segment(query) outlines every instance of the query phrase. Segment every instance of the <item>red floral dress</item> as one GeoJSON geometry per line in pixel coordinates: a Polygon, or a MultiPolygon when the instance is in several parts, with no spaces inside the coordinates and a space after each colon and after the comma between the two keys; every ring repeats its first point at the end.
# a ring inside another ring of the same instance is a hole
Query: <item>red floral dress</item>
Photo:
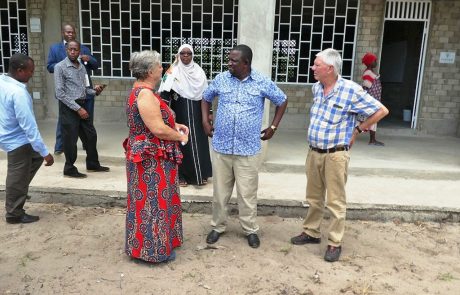
{"type": "MultiPolygon", "coordinates": [[[[178,183],[178,164],[181,163],[182,156],[177,142],[162,140],[155,136],[145,125],[140,115],[137,104],[137,97],[142,89],[152,89],[145,87],[138,87],[133,89],[126,103],[126,111],[128,122],[129,136],[123,143],[126,157],[127,189],[126,239],[125,250],[128,256],[155,263],[166,261],[172,258],[174,248],[178,247],[183,243],[181,204],[178,183]]],[[[164,123],[172,128],[175,128],[175,121],[173,113],[169,108],[159,97],[155,95],[159,101],[162,116],[164,123]]]]}

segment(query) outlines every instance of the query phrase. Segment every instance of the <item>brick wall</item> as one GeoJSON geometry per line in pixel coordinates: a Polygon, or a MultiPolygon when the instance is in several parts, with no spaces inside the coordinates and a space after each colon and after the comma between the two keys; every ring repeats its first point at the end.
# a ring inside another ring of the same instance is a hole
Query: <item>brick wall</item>
{"type": "MultiPolygon", "coordinates": [[[[33,33],[29,31],[29,56],[34,59],[35,67],[35,72],[28,84],[28,88],[31,93],[38,92],[41,98],[40,100],[34,100],[34,109],[35,115],[38,119],[42,119],[46,117],[47,110],[45,101],[44,100],[45,92],[44,90],[46,70],[46,58],[44,54],[44,49],[42,39],[43,32],[33,33]]],[[[28,23],[31,17],[39,17],[42,21],[43,9],[43,0],[29,0],[27,3],[28,23]]]]}
{"type": "Polygon", "coordinates": [[[359,82],[364,68],[361,62],[361,59],[365,53],[370,52],[380,56],[381,50],[383,24],[385,1],[379,0],[361,0],[360,12],[358,22],[357,42],[356,47],[354,68],[353,79],[359,82]]]}
{"type": "MultiPolygon", "coordinates": [[[[442,133],[460,136],[460,62],[460,19],[460,1],[448,0],[433,0],[432,15],[421,98],[418,128],[429,133],[442,133]],[[439,54],[443,51],[452,51],[457,53],[456,60],[454,65],[439,64],[439,54]]],[[[361,0],[353,79],[359,82],[363,67],[360,60],[365,52],[373,52],[380,57],[385,0],[361,0]]],[[[102,95],[96,98],[96,121],[109,121],[124,120],[124,111],[123,107],[126,96],[134,81],[130,79],[101,79],[95,78],[93,82],[109,84],[102,95]]],[[[307,115],[311,104],[311,85],[284,84],[279,86],[288,94],[289,104],[282,126],[290,128],[305,128],[307,115]]],[[[41,33],[30,33],[30,49],[31,55],[36,61],[36,73],[30,84],[31,91],[40,91],[43,96],[46,58],[42,40],[41,33]]],[[[78,1],[68,0],[61,0],[61,21],[74,23],[79,31],[78,1]]],[[[28,0],[28,9],[29,17],[33,16],[44,17],[43,9],[45,0],[28,0]]],[[[46,116],[46,106],[40,101],[34,101],[37,117],[42,118],[46,116]]]]}
{"type": "Polygon", "coordinates": [[[429,133],[453,135],[460,136],[460,29],[460,1],[454,1],[441,0],[437,1],[433,1],[433,5],[425,67],[419,117],[419,128],[429,133]],[[443,64],[439,63],[439,57],[441,52],[456,52],[455,64],[443,64]]]}

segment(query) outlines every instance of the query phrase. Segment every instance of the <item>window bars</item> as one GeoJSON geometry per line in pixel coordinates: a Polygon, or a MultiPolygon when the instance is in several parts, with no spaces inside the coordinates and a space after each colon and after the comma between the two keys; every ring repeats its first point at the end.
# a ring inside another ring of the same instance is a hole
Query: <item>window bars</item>
{"type": "MultiPolygon", "coordinates": [[[[174,60],[174,56],[181,44],[187,43],[193,46],[195,53],[195,61],[200,64],[210,80],[227,68],[227,60],[230,49],[237,43],[238,0],[80,0],[81,42],[90,47],[94,56],[101,62],[101,70],[95,71],[94,76],[109,77],[131,77],[128,65],[131,52],[148,49],[154,49],[161,52],[165,68],[174,60]]],[[[331,47],[336,49],[342,54],[343,62],[342,75],[346,78],[351,78],[359,12],[359,0],[277,0],[275,18],[272,78],[278,83],[311,83],[315,82],[309,68],[313,63],[316,54],[323,49],[331,47]]]]}
{"type": "Polygon", "coordinates": [[[26,0],[1,0],[0,5],[0,72],[7,72],[10,57],[16,53],[22,53],[28,55],[28,42],[27,21],[26,0]]]}
{"type": "Polygon", "coordinates": [[[327,48],[334,48],[341,53],[343,61],[342,76],[350,80],[353,70],[353,63],[359,11],[359,0],[277,0],[275,16],[275,27],[273,53],[272,79],[280,83],[312,83],[316,82],[310,69],[313,64],[316,54],[327,48]]]}
{"type": "Polygon", "coordinates": [[[135,51],[155,49],[161,53],[165,68],[172,63],[180,45],[187,43],[193,46],[195,53],[194,61],[201,65],[210,80],[226,69],[229,50],[236,44],[238,10],[238,0],[123,0],[80,0],[80,12],[82,43],[90,47],[94,56],[101,62],[101,70],[95,71],[94,76],[109,77],[130,77],[129,64],[130,54],[135,51]]]}

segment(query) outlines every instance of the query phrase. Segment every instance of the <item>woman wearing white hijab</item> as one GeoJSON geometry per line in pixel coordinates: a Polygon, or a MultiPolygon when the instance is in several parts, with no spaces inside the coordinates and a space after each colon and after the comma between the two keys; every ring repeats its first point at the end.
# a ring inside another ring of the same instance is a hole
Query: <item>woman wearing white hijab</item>
{"type": "Polygon", "coordinates": [[[170,106],[176,112],[176,122],[183,124],[189,127],[189,142],[181,148],[184,157],[182,163],[179,167],[179,179],[181,187],[188,184],[203,185],[207,183],[207,178],[212,176],[212,168],[210,159],[208,138],[204,132],[201,121],[201,104],[202,94],[208,85],[206,75],[201,67],[193,61],[193,49],[189,44],[184,44],[179,49],[174,62],[166,72],[163,78],[158,92],[163,99],[170,102],[170,106]]]}

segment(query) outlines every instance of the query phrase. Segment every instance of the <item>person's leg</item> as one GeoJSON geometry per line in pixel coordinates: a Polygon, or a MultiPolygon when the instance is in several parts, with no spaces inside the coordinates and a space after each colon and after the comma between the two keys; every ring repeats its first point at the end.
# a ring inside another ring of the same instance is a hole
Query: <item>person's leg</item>
{"type": "Polygon", "coordinates": [[[55,141],[54,152],[55,154],[59,154],[63,152],[63,146],[61,128],[61,120],[59,112],[58,114],[58,118],[56,128],[56,137],[55,141]]]}
{"type": "Polygon", "coordinates": [[[257,234],[259,227],[256,220],[257,214],[257,203],[258,175],[260,154],[252,156],[236,156],[234,168],[234,173],[236,181],[237,198],[239,211],[239,220],[245,234],[249,235],[254,233],[257,234]]]}
{"type": "Polygon", "coordinates": [[[89,115],[89,120],[92,122],[90,123],[94,123],[94,107],[95,101],[94,97],[88,96],[87,97],[85,101],[84,106],[84,107],[86,111],[87,111],[89,115]]]}
{"type": "Polygon", "coordinates": [[[28,189],[30,182],[43,161],[43,158],[35,152],[33,150],[30,144],[26,144],[8,153],[7,156],[8,165],[5,189],[6,198],[5,203],[6,215],[5,213],[6,218],[16,217],[20,217],[25,214],[23,207],[27,197],[28,189]]]}
{"type": "Polygon", "coordinates": [[[63,171],[65,175],[69,175],[77,173],[78,169],[74,165],[77,158],[77,150],[78,130],[80,118],[78,114],[74,111],[69,108],[63,103],[59,101],[59,108],[61,120],[61,130],[64,150],[65,158],[65,163],[63,171]]]}
{"type": "Polygon", "coordinates": [[[384,146],[384,143],[376,140],[376,134],[377,124],[373,124],[369,129],[370,136],[369,145],[384,146]]]}
{"type": "Polygon", "coordinates": [[[325,194],[326,188],[324,172],[324,160],[327,154],[320,154],[310,150],[307,156],[306,163],[307,186],[306,191],[306,199],[309,204],[309,207],[303,225],[304,232],[311,237],[319,239],[321,236],[320,228],[322,221],[324,212],[325,194]]]}
{"type": "Polygon", "coordinates": [[[329,154],[326,159],[325,172],[327,195],[327,208],[331,213],[329,229],[328,242],[329,245],[336,247],[340,246],[345,230],[346,204],[346,195],[345,186],[347,181],[348,167],[350,157],[348,151],[342,151],[329,154]]]}
{"type": "Polygon", "coordinates": [[[233,156],[219,153],[212,151],[213,160],[212,163],[214,172],[213,185],[213,193],[212,216],[211,226],[213,227],[213,230],[223,234],[226,228],[228,214],[227,205],[232,193],[235,180],[233,170],[233,156]]]}
{"type": "Polygon", "coordinates": [[[80,139],[82,140],[83,144],[86,148],[86,155],[87,153],[86,162],[86,168],[89,170],[96,169],[101,166],[98,159],[98,154],[96,144],[97,146],[97,134],[96,130],[94,126],[90,120],[80,120],[79,133],[80,139]]]}
{"type": "MultiPolygon", "coordinates": [[[[89,119],[87,120],[91,121],[92,124],[94,124],[94,102],[95,104],[94,96],[88,95],[87,94],[83,108],[87,111],[89,115],[89,119]]],[[[84,145],[82,141],[82,146],[85,151],[86,149],[85,143],[84,145]]]]}

